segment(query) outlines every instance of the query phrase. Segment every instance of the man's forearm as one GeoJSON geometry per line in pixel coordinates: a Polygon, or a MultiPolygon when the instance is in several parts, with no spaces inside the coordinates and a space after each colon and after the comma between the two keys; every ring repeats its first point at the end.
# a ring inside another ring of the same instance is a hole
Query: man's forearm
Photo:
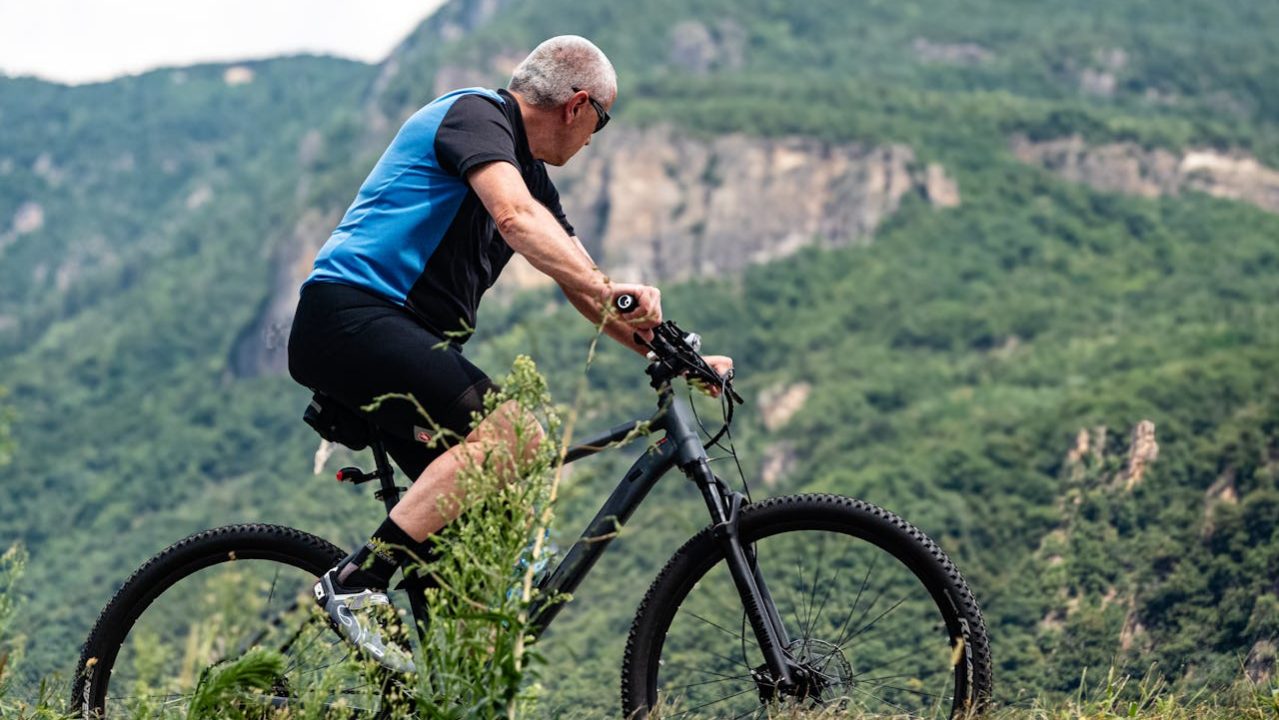
{"type": "Polygon", "coordinates": [[[537,269],[556,281],[569,301],[587,320],[597,325],[604,321],[603,331],[617,342],[641,354],[647,354],[647,349],[633,341],[634,328],[614,317],[605,319],[609,282],[577,238],[568,236],[549,212],[540,205],[526,212],[520,213],[500,225],[500,229],[508,243],[537,269]],[[547,242],[557,235],[563,238],[563,242],[547,242]]]}
{"type": "MultiPolygon", "coordinates": [[[[468,173],[468,180],[496,223],[498,230],[511,248],[523,256],[537,269],[555,280],[575,308],[594,324],[605,322],[605,330],[609,336],[641,353],[646,351],[632,340],[634,318],[623,321],[610,313],[608,306],[613,294],[610,281],[599,269],[579,241],[567,234],[547,208],[531,196],[516,168],[508,163],[494,160],[468,173]]],[[[660,321],[660,297],[655,288],[627,285],[637,292],[642,311],[652,314],[650,325],[660,321]]]]}
{"type": "Polygon", "coordinates": [[[523,256],[537,269],[552,278],[566,293],[589,299],[595,307],[595,322],[599,319],[600,306],[607,294],[607,278],[564,230],[547,209],[535,201],[518,208],[497,220],[499,230],[509,245],[523,256]]]}
{"type": "MultiPolygon", "coordinates": [[[[627,347],[642,355],[648,354],[648,349],[634,341],[635,328],[619,319],[614,315],[605,321],[602,328],[603,332],[623,346],[627,347]]],[[[601,318],[598,306],[593,307],[589,300],[585,300],[579,296],[575,297],[566,290],[565,295],[580,313],[593,323],[599,326],[601,318]]]]}
{"type": "MultiPolygon", "coordinates": [[[[603,327],[605,333],[621,344],[634,350],[643,355],[647,355],[648,349],[634,341],[635,330],[632,326],[614,317],[609,318],[603,327]]],[[[594,267],[598,267],[578,237],[572,236],[572,240],[580,253],[594,267]]]]}

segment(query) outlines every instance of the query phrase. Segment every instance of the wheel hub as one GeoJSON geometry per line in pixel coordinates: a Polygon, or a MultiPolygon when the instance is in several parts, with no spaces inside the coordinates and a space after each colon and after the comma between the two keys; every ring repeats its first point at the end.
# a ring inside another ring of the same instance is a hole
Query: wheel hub
{"type": "Polygon", "coordinates": [[[832,699],[846,695],[852,683],[853,671],[841,648],[833,643],[813,638],[800,638],[791,642],[785,650],[795,665],[791,673],[793,685],[782,687],[773,676],[766,664],[753,668],[751,675],[757,686],[761,702],[766,704],[783,697],[793,698],[798,701],[808,701],[815,705],[823,704],[832,699]]]}

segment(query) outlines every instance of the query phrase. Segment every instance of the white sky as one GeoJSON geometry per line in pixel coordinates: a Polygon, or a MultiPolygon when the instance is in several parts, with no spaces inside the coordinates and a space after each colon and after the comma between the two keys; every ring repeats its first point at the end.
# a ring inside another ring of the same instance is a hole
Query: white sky
{"type": "Polygon", "coordinates": [[[45,79],[74,83],[102,80],[165,66],[269,57],[300,52],[320,52],[375,62],[381,59],[444,0],[0,0],[0,72],[10,75],[35,75],[45,79]]]}

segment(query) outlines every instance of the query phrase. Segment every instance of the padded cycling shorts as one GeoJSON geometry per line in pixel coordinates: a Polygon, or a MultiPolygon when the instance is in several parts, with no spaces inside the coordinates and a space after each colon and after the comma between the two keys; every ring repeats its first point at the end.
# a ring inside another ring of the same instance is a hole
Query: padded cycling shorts
{"type": "Polygon", "coordinates": [[[482,412],[484,394],[495,386],[488,376],[464,357],[459,346],[445,341],[403,308],[367,291],[335,282],[313,282],[303,288],[288,341],[289,372],[296,381],[312,389],[329,395],[340,403],[370,418],[381,431],[388,453],[412,481],[417,479],[424,467],[472,429],[472,412],[482,412]],[[376,398],[389,393],[411,394],[430,417],[425,419],[411,402],[401,399],[387,399],[370,414],[361,409],[376,398]],[[445,441],[427,446],[445,428],[445,441]]]}

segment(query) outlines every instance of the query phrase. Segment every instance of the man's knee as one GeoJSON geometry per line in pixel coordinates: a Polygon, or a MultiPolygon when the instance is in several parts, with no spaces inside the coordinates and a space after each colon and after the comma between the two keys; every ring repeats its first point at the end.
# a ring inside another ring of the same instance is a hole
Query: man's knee
{"type": "Polygon", "coordinates": [[[514,450],[518,450],[526,454],[536,449],[545,438],[545,431],[532,413],[519,406],[518,402],[509,400],[496,408],[492,413],[482,420],[467,438],[468,442],[485,441],[502,443],[514,450]]]}

